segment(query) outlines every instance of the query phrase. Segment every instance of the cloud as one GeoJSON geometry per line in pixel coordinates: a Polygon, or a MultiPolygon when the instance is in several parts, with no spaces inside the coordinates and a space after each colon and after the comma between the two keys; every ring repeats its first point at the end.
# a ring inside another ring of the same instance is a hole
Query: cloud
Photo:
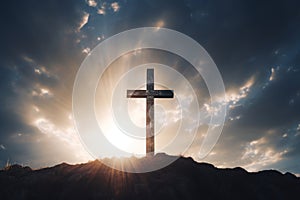
{"type": "Polygon", "coordinates": [[[88,0],[86,1],[88,5],[92,7],[96,7],[97,6],[97,2],[94,0],[88,0]]]}
{"type": "Polygon", "coordinates": [[[106,13],[105,8],[103,7],[99,9],[98,9],[97,13],[101,15],[105,15],[106,13]]]}
{"type": "Polygon", "coordinates": [[[52,122],[48,120],[43,118],[38,118],[34,123],[34,124],[41,132],[50,136],[54,136],[63,141],[68,145],[79,146],[81,145],[78,138],[77,137],[75,130],[69,128],[66,130],[61,130],[55,126],[52,122]]]}
{"type": "Polygon", "coordinates": [[[226,102],[230,105],[228,106],[233,106],[239,103],[240,103],[240,101],[248,96],[252,86],[254,85],[255,81],[255,77],[253,76],[251,76],[243,85],[236,89],[237,88],[227,91],[226,94],[226,102]]]}
{"type": "MultiPolygon", "coordinates": [[[[80,35],[76,32],[84,15],[83,4],[78,1],[46,1],[42,4],[38,4],[34,1],[30,0],[26,2],[6,2],[3,6],[6,8],[0,14],[0,20],[4,23],[3,30],[0,34],[1,45],[0,66],[0,87],[1,91],[6,91],[1,94],[0,102],[2,106],[0,110],[1,129],[0,140],[6,146],[10,146],[9,151],[2,152],[0,156],[1,164],[8,159],[21,163],[30,160],[37,165],[39,159],[43,162],[41,151],[30,151],[37,145],[35,135],[39,131],[29,123],[32,116],[44,114],[56,119],[55,123],[63,122],[60,116],[61,110],[68,109],[67,96],[70,95],[68,91],[72,82],[70,78],[73,66],[71,62],[78,63],[81,59],[81,50],[75,48],[75,42],[80,35]],[[64,77],[63,82],[60,76],[64,77]],[[56,113],[54,118],[53,111],[56,113]]],[[[68,159],[72,160],[71,155],[68,159]]]]}
{"type": "Polygon", "coordinates": [[[73,126],[70,126],[64,129],[62,129],[58,127],[53,123],[47,119],[43,118],[37,118],[33,123],[33,125],[37,127],[40,131],[50,137],[54,137],[56,139],[60,141],[65,145],[67,145],[70,150],[74,153],[72,153],[77,159],[86,160],[91,159],[91,157],[84,149],[80,141],[80,139],[73,126]]]}
{"type": "Polygon", "coordinates": [[[1,23],[4,24],[3,29],[0,34],[0,38],[3,50],[4,53],[0,55],[2,64],[11,65],[17,64],[15,62],[17,58],[27,56],[44,66],[48,67],[63,62],[67,50],[70,54],[75,53],[71,47],[75,47],[73,43],[77,36],[75,32],[82,24],[82,20],[85,15],[85,11],[83,10],[84,2],[68,0],[63,2],[54,0],[55,1],[44,1],[43,4],[38,4],[33,0],[15,3],[13,2],[6,2],[4,5],[5,9],[0,14],[1,23]]]}
{"type": "Polygon", "coordinates": [[[6,150],[6,147],[2,144],[0,144],[0,149],[2,150],[6,150]]]}
{"type": "Polygon", "coordinates": [[[88,48],[84,48],[82,51],[82,53],[89,54],[91,50],[89,49],[91,48],[86,47],[88,48]]]}
{"type": "Polygon", "coordinates": [[[275,69],[273,68],[271,68],[271,75],[269,79],[269,81],[273,81],[275,78],[275,69]]]}
{"type": "Polygon", "coordinates": [[[31,96],[35,96],[48,98],[53,97],[53,96],[52,92],[48,89],[44,88],[37,88],[33,90],[31,94],[33,95],[31,96]]]}
{"type": "Polygon", "coordinates": [[[243,112],[246,114],[241,123],[241,126],[247,127],[251,126],[260,127],[270,127],[289,126],[293,123],[297,123],[299,117],[300,117],[299,113],[294,110],[300,108],[300,98],[297,97],[297,91],[299,91],[299,86],[300,82],[298,77],[300,72],[289,72],[282,68],[276,68],[276,79],[272,79],[272,80],[265,88],[265,83],[270,81],[268,80],[260,82],[261,84],[252,89],[255,90],[254,97],[251,102],[251,104],[245,104],[243,112]],[[291,104],[291,96],[294,103],[291,104]]]}
{"type": "Polygon", "coordinates": [[[89,14],[85,12],[79,25],[78,30],[82,29],[88,22],[89,18],[89,14]]]}
{"type": "Polygon", "coordinates": [[[154,26],[158,28],[156,29],[159,29],[165,26],[165,22],[163,20],[159,20],[154,26]]]}
{"type": "Polygon", "coordinates": [[[255,171],[266,168],[272,164],[276,163],[283,159],[283,155],[287,153],[287,150],[279,151],[273,148],[268,142],[266,138],[263,137],[257,140],[254,140],[246,144],[244,153],[243,154],[241,158],[241,163],[245,162],[246,163],[242,166],[244,167],[248,170],[251,171],[255,171]]]}
{"type": "Polygon", "coordinates": [[[118,2],[115,2],[111,3],[111,8],[112,8],[114,12],[118,12],[120,9],[120,4],[119,6],[118,2]]]}

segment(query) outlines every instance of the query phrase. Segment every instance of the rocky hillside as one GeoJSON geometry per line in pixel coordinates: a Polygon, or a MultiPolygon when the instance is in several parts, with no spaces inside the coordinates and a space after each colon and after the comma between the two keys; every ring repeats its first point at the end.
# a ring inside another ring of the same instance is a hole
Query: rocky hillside
{"type": "MultiPolygon", "coordinates": [[[[300,179],[289,173],[283,174],[277,171],[270,170],[254,173],[250,173],[241,168],[227,169],[219,169],[210,164],[202,163],[197,163],[190,158],[185,158],[181,157],[169,166],[160,170],[148,173],[139,174],[127,173],[112,169],[104,165],[99,161],[95,161],[84,164],[70,165],[64,163],[53,167],[36,170],[30,168],[17,165],[13,165],[0,171],[0,200],[9,199],[65,199],[140,199],[240,199],[300,199],[300,179]]],[[[145,159],[137,159],[137,162],[145,162],[145,159]]]]}

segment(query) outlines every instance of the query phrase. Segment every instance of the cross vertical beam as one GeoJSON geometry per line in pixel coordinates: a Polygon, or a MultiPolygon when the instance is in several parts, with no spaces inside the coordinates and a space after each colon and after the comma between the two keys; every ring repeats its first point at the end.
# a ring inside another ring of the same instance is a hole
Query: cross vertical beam
{"type": "MultiPolygon", "coordinates": [[[[154,97],[149,95],[147,95],[146,110],[146,150],[147,154],[153,155],[154,153],[154,97]]],[[[147,69],[147,91],[153,91],[154,89],[154,69],[147,69]]]]}
{"type": "Polygon", "coordinates": [[[147,69],[147,83],[146,90],[127,90],[127,98],[146,98],[146,154],[149,155],[154,155],[155,151],[154,124],[155,120],[154,119],[154,102],[155,98],[173,98],[174,94],[173,90],[154,90],[154,69],[147,69]]]}

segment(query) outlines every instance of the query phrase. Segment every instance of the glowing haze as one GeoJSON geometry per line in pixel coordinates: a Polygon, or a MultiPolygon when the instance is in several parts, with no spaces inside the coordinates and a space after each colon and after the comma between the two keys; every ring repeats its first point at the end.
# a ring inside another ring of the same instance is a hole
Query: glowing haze
{"type": "MultiPolygon", "coordinates": [[[[157,1],[138,0],[104,1],[97,0],[65,1],[48,0],[41,3],[30,0],[22,2],[7,1],[3,5],[4,9],[1,13],[2,26],[0,36],[1,40],[0,71],[1,102],[0,113],[0,163],[2,167],[7,163],[19,163],[36,167],[52,165],[62,162],[77,163],[93,159],[85,150],[76,132],[72,117],[72,90],[76,73],[82,61],[98,43],[113,35],[131,28],[153,26],[159,29],[164,27],[180,31],[196,40],[206,49],[218,66],[225,83],[227,99],[220,99],[219,105],[211,105],[205,84],[192,67],[181,58],[164,52],[150,51],[134,52],[117,60],[106,72],[99,84],[97,95],[100,103],[95,105],[99,123],[105,124],[105,108],[110,107],[104,103],[112,92],[111,87],[118,82],[122,74],[133,66],[137,66],[151,61],[172,67],[182,73],[189,81],[192,87],[196,88],[195,95],[199,100],[199,112],[191,112],[182,129],[187,134],[195,129],[199,130],[191,147],[185,152],[185,156],[190,156],[199,161],[197,153],[202,140],[202,133],[206,131],[209,117],[218,111],[220,105],[226,105],[229,111],[223,132],[215,148],[203,161],[212,163],[220,167],[230,167],[241,166],[253,171],[272,168],[300,174],[300,74],[299,50],[300,44],[299,5],[298,1],[273,1],[269,4],[258,1],[244,2],[236,0],[226,1],[171,0],[157,1]],[[195,116],[201,112],[202,125],[193,124],[195,116]]],[[[178,127],[180,119],[176,99],[171,101],[157,100],[157,132],[163,138],[157,141],[158,148],[171,138],[173,130],[178,127]]],[[[130,118],[139,128],[144,124],[144,100],[126,100],[130,118]]],[[[185,99],[186,105],[193,105],[195,98],[189,91],[185,82],[179,82],[173,89],[185,99]]],[[[144,148],[143,144],[132,146],[117,136],[112,138],[119,145],[133,153],[141,153],[144,148]]],[[[153,66],[157,71],[156,80],[173,80],[176,74],[158,73],[163,67],[153,66]]],[[[135,79],[147,80],[142,66],[135,79]]],[[[168,149],[166,153],[175,154],[180,153],[175,149],[168,149]]],[[[107,130],[115,133],[113,126],[106,126],[107,130]]],[[[122,80],[118,86],[122,88],[122,80]]],[[[156,84],[157,88],[164,86],[156,84]]],[[[119,156],[113,154],[104,156],[119,156]]]]}

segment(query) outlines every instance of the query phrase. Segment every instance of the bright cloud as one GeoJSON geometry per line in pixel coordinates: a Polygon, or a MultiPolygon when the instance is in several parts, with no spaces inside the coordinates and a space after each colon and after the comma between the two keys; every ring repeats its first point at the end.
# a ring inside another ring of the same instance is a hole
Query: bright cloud
{"type": "Polygon", "coordinates": [[[80,145],[79,141],[77,137],[75,137],[75,131],[70,128],[69,128],[66,130],[62,130],[57,127],[50,121],[46,119],[42,118],[38,119],[33,124],[43,133],[50,136],[54,136],[70,145],[80,145]]]}
{"type": "Polygon", "coordinates": [[[84,14],[78,28],[78,31],[82,30],[80,29],[83,28],[88,22],[89,18],[89,14],[85,12],[84,13],[84,14]]]}
{"type": "Polygon", "coordinates": [[[82,53],[89,54],[91,50],[89,49],[91,48],[86,47],[88,48],[84,48],[82,51],[82,53]]]}
{"type": "Polygon", "coordinates": [[[281,136],[284,138],[285,138],[289,135],[286,133],[285,133],[281,136]]]}
{"type": "MultiPolygon", "coordinates": [[[[203,108],[201,108],[200,113],[201,111],[200,117],[201,115],[201,124],[209,123],[212,116],[218,116],[222,114],[223,107],[225,106],[231,108],[229,109],[234,109],[236,106],[240,104],[243,99],[247,98],[253,85],[255,82],[255,78],[253,75],[251,78],[246,81],[243,85],[237,88],[232,89],[226,92],[226,99],[220,98],[218,101],[209,103],[209,102],[203,104],[203,108]]],[[[241,117],[241,115],[237,116],[228,118],[232,121],[235,120],[239,120],[241,117]]]]}
{"type": "Polygon", "coordinates": [[[47,77],[47,78],[56,79],[57,79],[57,76],[49,71],[46,66],[40,65],[38,62],[31,58],[27,56],[22,56],[22,59],[28,64],[32,67],[32,69],[36,75],[43,75],[47,77]]]}
{"type": "Polygon", "coordinates": [[[104,2],[100,7],[97,12],[97,13],[101,15],[105,15],[106,13],[107,3],[104,2]]]}
{"type": "Polygon", "coordinates": [[[63,142],[71,148],[74,149],[75,156],[78,158],[86,159],[90,159],[90,157],[87,153],[83,148],[79,138],[74,128],[73,127],[69,127],[65,129],[62,129],[58,127],[53,123],[51,121],[44,118],[39,118],[34,121],[33,124],[36,127],[43,133],[50,137],[54,137],[59,140],[63,142]]]}
{"type": "Polygon", "coordinates": [[[271,146],[266,138],[263,137],[257,140],[254,140],[250,142],[245,145],[245,150],[241,158],[242,162],[246,163],[242,166],[244,167],[248,170],[251,171],[255,171],[263,169],[269,165],[276,163],[281,160],[282,160],[284,154],[287,153],[287,150],[279,151],[271,147],[271,146]]]}
{"type": "Polygon", "coordinates": [[[269,81],[273,81],[275,78],[276,72],[275,74],[275,69],[273,68],[271,68],[271,74],[269,78],[269,81]]]}
{"type": "Polygon", "coordinates": [[[229,106],[231,109],[235,105],[241,100],[247,97],[249,93],[251,88],[255,82],[255,78],[253,75],[244,85],[237,89],[233,89],[232,91],[227,92],[226,97],[226,102],[229,106]]]}
{"type": "Polygon", "coordinates": [[[105,15],[106,13],[105,9],[103,8],[99,9],[98,9],[97,13],[101,15],[105,15]]]}
{"type": "Polygon", "coordinates": [[[31,94],[32,96],[45,97],[52,97],[53,95],[53,94],[49,89],[40,87],[36,87],[36,88],[32,90],[31,94]]]}
{"type": "Polygon", "coordinates": [[[94,0],[87,0],[86,2],[89,6],[94,7],[98,6],[97,5],[97,2],[94,0]]]}
{"type": "Polygon", "coordinates": [[[39,75],[44,75],[48,77],[51,77],[51,75],[49,71],[47,70],[45,66],[38,66],[34,68],[34,72],[39,75]]]}
{"type": "Polygon", "coordinates": [[[163,20],[159,20],[155,25],[156,28],[159,29],[163,27],[164,27],[165,23],[163,20]]]}
{"type": "Polygon", "coordinates": [[[229,117],[230,122],[231,121],[238,120],[242,117],[240,115],[233,117],[229,117]]]}
{"type": "Polygon", "coordinates": [[[116,2],[112,3],[111,4],[111,8],[112,8],[114,12],[118,12],[120,9],[120,5],[116,2]]]}
{"type": "Polygon", "coordinates": [[[35,73],[41,75],[42,73],[40,69],[36,68],[34,70],[35,73]]]}

